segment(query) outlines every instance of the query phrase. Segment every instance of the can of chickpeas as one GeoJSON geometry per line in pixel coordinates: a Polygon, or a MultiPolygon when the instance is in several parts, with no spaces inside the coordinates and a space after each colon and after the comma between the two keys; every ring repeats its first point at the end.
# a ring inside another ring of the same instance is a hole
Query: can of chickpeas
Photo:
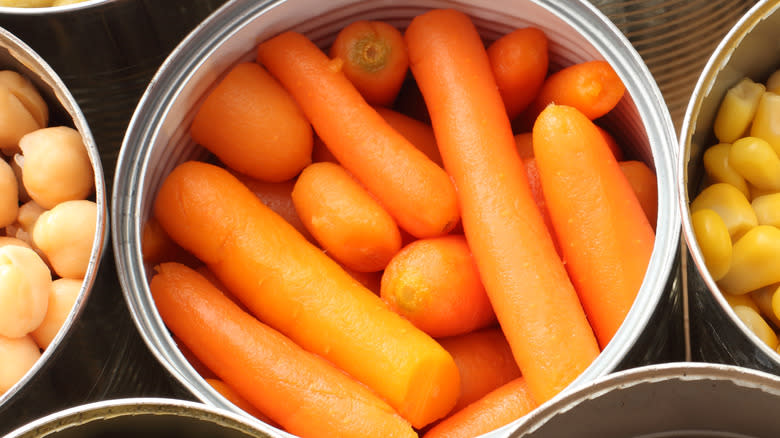
{"type": "MultiPolygon", "coordinates": [[[[644,364],[681,360],[684,356],[682,308],[679,275],[679,217],[673,180],[673,164],[677,153],[673,124],[662,97],[646,66],[619,30],[593,6],[586,2],[524,1],[487,1],[476,5],[469,2],[431,0],[394,2],[341,0],[328,2],[296,1],[255,2],[247,0],[233,0],[211,15],[172,52],[145,92],[126,133],[115,176],[113,196],[113,233],[115,257],[126,300],[139,330],[150,349],[171,374],[197,398],[209,404],[242,412],[207,382],[208,372],[167,328],[155,303],[149,283],[156,266],[146,261],[142,235],[152,221],[155,198],[165,178],[180,164],[188,160],[215,161],[213,156],[191,138],[190,127],[203,100],[234,65],[255,59],[258,43],[290,28],[304,34],[323,50],[331,45],[340,29],[357,20],[382,20],[404,31],[414,17],[433,9],[456,8],[469,16],[485,41],[492,41],[518,28],[533,26],[543,30],[549,41],[550,71],[588,60],[607,60],[626,86],[626,93],[610,114],[601,121],[625,148],[626,155],[649,166],[657,176],[658,208],[654,245],[644,281],[634,303],[615,337],[571,386],[575,387],[612,371],[644,364]]],[[[485,436],[505,436],[520,423],[516,422],[485,436]]],[[[284,430],[277,430],[281,436],[293,436],[284,430]]]]}
{"type": "Polygon", "coordinates": [[[678,172],[684,236],[686,243],[685,269],[691,358],[696,360],[740,365],[780,374],[780,356],[777,351],[780,325],[780,268],[777,264],[780,247],[777,199],[780,186],[775,181],[780,170],[779,152],[780,90],[778,86],[780,62],[780,5],[775,1],[761,1],[745,14],[721,42],[709,60],[698,82],[686,112],[680,139],[682,151],[678,172]]]}

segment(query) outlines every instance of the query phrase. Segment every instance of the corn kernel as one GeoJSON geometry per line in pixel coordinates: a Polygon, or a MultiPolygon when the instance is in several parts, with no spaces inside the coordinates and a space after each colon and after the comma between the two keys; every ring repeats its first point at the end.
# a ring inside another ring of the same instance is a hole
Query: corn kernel
{"type": "Polygon", "coordinates": [[[780,94],[780,68],[770,75],[766,83],[766,90],[775,93],[780,94]]]}
{"type": "Polygon", "coordinates": [[[715,183],[704,189],[693,201],[690,206],[691,214],[702,209],[710,209],[715,211],[723,220],[726,225],[732,240],[735,241],[749,230],[758,225],[756,216],[749,202],[742,192],[730,184],[722,183],[715,183]]]}
{"type": "Polygon", "coordinates": [[[727,293],[722,293],[723,296],[732,308],[739,305],[749,307],[756,311],[760,313],[759,307],[753,297],[752,294],[734,295],[727,293]]]}
{"type": "Polygon", "coordinates": [[[735,294],[743,294],[776,283],[780,282],[780,257],[776,257],[780,252],[780,229],[767,225],[758,225],[749,231],[741,238],[734,243],[733,247],[731,267],[725,276],[719,280],[718,284],[724,292],[735,294]]]}
{"type": "Polygon", "coordinates": [[[716,212],[710,209],[701,209],[691,214],[691,221],[696,240],[701,250],[705,263],[710,274],[715,281],[721,279],[728,271],[731,265],[732,253],[732,242],[726,224],[716,212]]]}
{"type": "Polygon", "coordinates": [[[769,143],[778,155],[780,155],[780,94],[769,92],[764,92],[761,97],[758,104],[750,131],[751,136],[762,138],[769,143]]]}
{"type": "Polygon", "coordinates": [[[725,143],[731,143],[743,136],[748,130],[756,112],[760,97],[765,90],[765,86],[761,83],[757,83],[748,78],[744,78],[734,86],[729,89],[720,104],[714,123],[714,132],[719,141],[725,143]]]}
{"type": "Polygon", "coordinates": [[[780,228],[780,193],[774,193],[755,198],[752,202],[752,206],[756,215],[759,224],[764,225],[771,225],[780,228]]]}
{"type": "Polygon", "coordinates": [[[731,148],[731,144],[725,143],[719,143],[708,148],[703,155],[703,162],[706,174],[711,182],[719,182],[731,184],[741,191],[748,199],[751,197],[748,184],[744,178],[729,164],[729,155],[731,148]]]}
{"type": "Polygon", "coordinates": [[[774,293],[778,290],[778,285],[770,285],[740,296],[744,296],[751,297],[758,309],[757,311],[776,328],[780,328],[780,320],[775,313],[772,302],[774,293]]]}
{"type": "Polygon", "coordinates": [[[765,190],[780,190],[780,159],[775,151],[769,143],[761,138],[749,136],[738,139],[731,146],[728,159],[731,167],[755,187],[765,190]]]}
{"type": "Polygon", "coordinates": [[[771,348],[774,349],[778,348],[778,339],[773,330],[760,314],[748,307],[744,306],[735,306],[733,309],[736,314],[747,327],[753,333],[763,342],[771,348]]]}

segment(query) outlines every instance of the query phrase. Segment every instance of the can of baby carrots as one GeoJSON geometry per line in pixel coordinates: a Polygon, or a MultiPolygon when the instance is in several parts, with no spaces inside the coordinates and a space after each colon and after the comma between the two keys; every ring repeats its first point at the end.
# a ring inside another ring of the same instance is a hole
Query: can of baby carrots
{"type": "Polygon", "coordinates": [[[225,410],[193,402],[167,398],[138,397],[105,400],[76,406],[46,415],[20,427],[9,433],[6,437],[23,438],[41,437],[60,438],[75,436],[88,437],[111,436],[130,436],[167,437],[171,436],[210,437],[216,436],[228,438],[273,437],[273,433],[263,424],[225,410]]]}
{"type": "MultiPolygon", "coordinates": [[[[720,181],[710,165],[705,165],[705,154],[714,154],[716,150],[710,148],[719,144],[730,156],[731,148],[740,138],[727,138],[722,129],[716,136],[715,124],[745,116],[726,111],[719,117],[722,101],[744,79],[760,92],[755,95],[757,104],[764,92],[771,93],[765,86],[770,75],[780,67],[780,50],[776,44],[780,34],[780,5],[775,1],[760,1],[743,16],[722,40],[708,61],[697,83],[686,111],[679,141],[682,150],[677,171],[679,198],[681,203],[683,230],[687,254],[683,259],[684,288],[687,299],[687,313],[691,359],[695,360],[739,365],[780,374],[780,356],[777,352],[776,333],[780,327],[772,308],[772,288],[778,280],[767,279],[764,284],[739,290],[732,286],[734,280],[743,281],[747,277],[759,278],[749,273],[738,278],[727,279],[720,273],[711,270],[713,260],[705,248],[712,241],[695,228],[692,216],[699,208],[692,208],[692,203],[704,189],[720,181]],[[744,310],[744,306],[750,307],[754,311],[744,310]]],[[[753,201],[766,193],[750,183],[750,187],[737,197],[749,217],[749,227],[761,225],[755,215],[753,201]]],[[[729,232],[726,247],[729,253],[728,270],[740,269],[742,256],[737,248],[741,235],[729,232]]],[[[771,268],[778,253],[776,246],[771,257],[754,259],[746,267],[752,269],[771,268]]],[[[741,130],[737,137],[766,136],[750,127],[741,130]]],[[[759,117],[755,104],[747,119],[759,117]]],[[[743,94],[746,103],[750,93],[743,94]]],[[[776,124],[778,113],[773,116],[776,124]]],[[[727,157],[724,163],[732,163],[727,157]]]]}
{"type": "MultiPolygon", "coordinates": [[[[677,153],[673,124],[663,98],[646,65],[617,27],[588,2],[490,1],[476,5],[468,2],[429,0],[410,2],[355,1],[343,0],[329,2],[279,1],[261,3],[233,0],[211,15],[172,52],[145,92],[126,133],[116,171],[113,193],[115,258],[127,303],[139,330],[153,353],[179,382],[203,402],[234,410],[238,409],[205,382],[199,365],[190,363],[169,332],[156,308],[149,284],[155,266],[144,261],[143,229],[153,214],[155,195],[168,175],[182,162],[194,159],[214,162],[215,157],[194,142],[188,130],[202,101],[233,65],[255,59],[257,43],[288,29],[299,31],[323,49],[331,45],[340,29],[357,20],[382,20],[404,31],[414,17],[436,8],[453,8],[468,14],[485,41],[492,41],[516,28],[534,26],[543,30],[549,41],[550,71],[557,71],[572,64],[596,59],[609,61],[626,86],[626,93],[613,112],[600,121],[624,147],[626,155],[649,166],[657,176],[658,210],[654,247],[643,284],[621,328],[592,364],[571,385],[571,389],[614,371],[643,364],[676,361],[684,358],[684,346],[679,254],[680,243],[679,216],[673,180],[673,166],[677,153]]],[[[493,436],[505,436],[520,424],[521,420],[491,432],[493,436]]],[[[280,429],[281,436],[291,436],[280,429]]]]}

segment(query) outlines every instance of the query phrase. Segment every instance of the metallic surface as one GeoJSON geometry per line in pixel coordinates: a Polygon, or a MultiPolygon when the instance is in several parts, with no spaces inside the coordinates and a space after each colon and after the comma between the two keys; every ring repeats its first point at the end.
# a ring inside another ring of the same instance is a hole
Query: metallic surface
{"type": "Polygon", "coordinates": [[[604,58],[610,61],[627,86],[628,95],[605,121],[633,157],[645,161],[655,168],[659,182],[659,212],[655,250],[651,259],[648,274],[631,311],[613,341],[573,385],[579,385],[622,367],[681,359],[683,355],[682,316],[678,270],[679,222],[673,171],[677,144],[671,119],[660,92],[646,66],[617,28],[587,2],[553,1],[501,1],[483,2],[476,6],[470,2],[426,0],[388,3],[380,1],[264,1],[233,0],[199,26],[171,55],[150,84],[131,120],[119,158],[113,194],[112,236],[118,272],[132,316],[147,344],[166,369],[187,389],[207,404],[238,410],[206,384],[188,363],[167,331],[154,307],[147,281],[150,267],[143,265],[140,248],[141,227],[150,214],[152,198],[162,180],[175,165],[187,159],[208,156],[189,139],[187,129],[200,99],[226,69],[239,60],[252,59],[257,42],[285,29],[294,28],[306,34],[323,47],[330,43],[338,30],[350,21],[367,18],[387,20],[398,27],[405,27],[411,17],[433,7],[455,7],[470,13],[484,37],[492,39],[514,28],[530,25],[542,27],[550,39],[552,69],[590,59],[604,58]]]}
{"type": "Polygon", "coordinates": [[[217,437],[226,438],[275,437],[268,427],[263,424],[229,412],[193,402],[173,399],[145,397],[147,398],[128,398],[96,402],[78,406],[54,413],[24,426],[8,434],[5,438],[85,438],[122,437],[168,438],[176,436],[185,436],[191,438],[206,438],[217,437]]]}
{"type": "Polygon", "coordinates": [[[746,76],[762,82],[776,69],[780,68],[780,2],[764,0],[756,4],[723,39],[709,59],[697,84],[686,112],[679,142],[683,151],[678,167],[678,187],[682,213],[683,233],[687,246],[684,272],[688,298],[691,356],[693,360],[735,364],[780,374],[780,356],[762,342],[742,323],[722,296],[706,268],[701,251],[694,238],[688,204],[700,192],[703,176],[702,154],[704,150],[717,142],[712,131],[712,124],[720,102],[728,89],[746,76]]]}
{"type": "Polygon", "coordinates": [[[780,399],[780,379],[774,375],[744,368],[727,365],[692,363],[668,363],[637,368],[612,374],[583,387],[552,404],[531,413],[524,425],[511,434],[511,438],[558,438],[563,437],[594,438],[659,438],[663,437],[718,438],[775,438],[780,432],[780,417],[775,412],[780,399]]]}

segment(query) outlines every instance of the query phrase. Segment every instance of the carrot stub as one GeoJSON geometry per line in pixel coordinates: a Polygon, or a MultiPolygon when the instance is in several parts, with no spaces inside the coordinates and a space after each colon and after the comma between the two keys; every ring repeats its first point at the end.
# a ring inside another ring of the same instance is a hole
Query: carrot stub
{"type": "Polygon", "coordinates": [[[381,299],[347,274],[338,264],[309,242],[282,218],[266,207],[246,186],[224,169],[205,163],[191,161],[178,165],[165,179],[155,199],[154,212],[160,223],[173,239],[201,259],[232,293],[263,322],[286,335],[306,350],[319,354],[374,390],[416,427],[421,427],[445,415],[457,401],[459,383],[458,370],[451,356],[433,339],[387,308],[381,299]]]}
{"type": "Polygon", "coordinates": [[[193,140],[215,154],[221,161],[234,170],[265,181],[276,182],[291,179],[311,161],[312,141],[312,128],[291,96],[265,69],[255,63],[247,62],[235,65],[206,97],[194,117],[190,131],[193,140]]]}
{"type": "Polygon", "coordinates": [[[240,309],[209,282],[194,270],[178,263],[165,263],[157,267],[157,273],[151,279],[150,286],[158,311],[168,328],[211,370],[245,399],[291,433],[304,437],[339,436],[349,437],[384,436],[415,437],[415,432],[392,408],[369,390],[318,356],[303,350],[293,342],[240,309]]]}
{"type": "Polygon", "coordinates": [[[626,316],[643,281],[653,248],[654,233],[632,188],[597,128],[588,118],[575,108],[551,104],[537,118],[533,131],[535,154],[547,206],[562,252],[570,276],[602,349],[611,340],[626,316]]]}
{"type": "Polygon", "coordinates": [[[408,70],[408,56],[401,32],[390,24],[379,21],[360,20],[350,24],[340,30],[330,49],[329,54],[331,58],[343,60],[342,70],[346,76],[355,86],[369,104],[386,106],[392,104],[398,94],[408,70]]]}
{"type": "Polygon", "coordinates": [[[313,164],[304,169],[295,184],[292,194],[292,199],[299,216],[306,227],[329,255],[350,269],[360,272],[374,272],[382,270],[396,253],[401,249],[401,235],[395,221],[377,201],[347,172],[338,164],[322,162],[313,164]]]}
{"type": "Polygon", "coordinates": [[[552,397],[574,380],[599,355],[599,348],[574,290],[534,201],[523,164],[516,151],[510,124],[491,72],[491,68],[480,37],[467,15],[454,10],[433,10],[413,19],[405,34],[410,56],[411,69],[425,98],[445,167],[458,187],[464,231],[492,305],[535,400],[541,403],[552,397]]]}
{"type": "Polygon", "coordinates": [[[342,165],[361,182],[364,187],[378,199],[403,229],[418,238],[439,236],[447,233],[456,225],[459,215],[455,189],[447,174],[386,122],[363,98],[342,72],[322,51],[303,35],[293,32],[285,32],[258,45],[258,58],[296,99],[319,136],[342,165]]]}

